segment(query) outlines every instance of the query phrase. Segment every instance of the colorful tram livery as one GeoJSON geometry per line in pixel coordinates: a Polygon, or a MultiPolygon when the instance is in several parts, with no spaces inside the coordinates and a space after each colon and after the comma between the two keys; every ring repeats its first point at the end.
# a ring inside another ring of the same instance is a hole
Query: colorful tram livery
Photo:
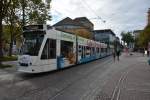
{"type": "Polygon", "coordinates": [[[112,52],[112,48],[109,47],[109,51],[107,45],[103,43],[97,42],[93,40],[91,40],[65,32],[53,29],[47,25],[28,25],[23,28],[23,33],[24,41],[20,50],[20,54],[18,58],[18,65],[17,69],[22,72],[29,73],[37,73],[50,71],[60,69],[74,65],[83,63],[87,62],[104,57],[110,55],[112,52]]]}

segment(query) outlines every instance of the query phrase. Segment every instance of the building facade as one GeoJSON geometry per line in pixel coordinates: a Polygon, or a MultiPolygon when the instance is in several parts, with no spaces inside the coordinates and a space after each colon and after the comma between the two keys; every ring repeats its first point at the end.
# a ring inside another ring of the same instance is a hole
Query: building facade
{"type": "Polygon", "coordinates": [[[68,17],[64,19],[53,25],[53,27],[57,28],[56,29],[68,32],[70,32],[77,35],[90,39],[92,38],[92,33],[94,25],[93,26],[92,22],[89,21],[86,17],[82,17],[76,18],[74,20],[68,17]]]}
{"type": "Polygon", "coordinates": [[[143,30],[135,30],[132,32],[134,39],[137,39],[138,38],[140,34],[143,30]]]}
{"type": "Polygon", "coordinates": [[[114,32],[110,29],[106,29],[102,30],[94,30],[93,33],[93,39],[97,41],[104,42],[102,43],[112,44],[116,38],[116,36],[114,32]]]}
{"type": "Polygon", "coordinates": [[[108,52],[113,51],[114,50],[110,50],[116,48],[114,46],[116,38],[116,36],[114,32],[110,29],[105,29],[103,30],[94,30],[93,33],[93,39],[96,41],[103,42],[101,43],[106,43],[109,49],[110,48],[109,50],[108,48],[108,52]]]}

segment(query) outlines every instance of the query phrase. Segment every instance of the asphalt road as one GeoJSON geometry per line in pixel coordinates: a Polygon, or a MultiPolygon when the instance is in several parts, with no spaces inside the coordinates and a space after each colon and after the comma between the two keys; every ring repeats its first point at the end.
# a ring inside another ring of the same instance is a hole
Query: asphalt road
{"type": "Polygon", "coordinates": [[[84,64],[76,66],[62,70],[50,72],[39,74],[25,74],[17,72],[13,70],[6,69],[4,70],[0,70],[0,100],[119,100],[117,98],[120,90],[118,90],[118,86],[124,78],[125,77],[127,72],[134,68],[138,63],[136,62],[142,60],[140,56],[136,55],[130,56],[123,55],[120,57],[120,61],[116,61],[114,62],[112,57],[109,57],[84,64]]]}

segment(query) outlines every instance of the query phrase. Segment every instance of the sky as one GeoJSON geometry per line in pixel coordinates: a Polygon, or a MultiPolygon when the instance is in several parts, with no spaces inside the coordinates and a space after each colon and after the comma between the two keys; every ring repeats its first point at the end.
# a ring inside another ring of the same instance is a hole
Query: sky
{"type": "Polygon", "coordinates": [[[116,35],[120,37],[120,33],[123,31],[127,31],[140,30],[144,28],[146,26],[147,22],[147,12],[149,7],[150,9],[150,0],[52,0],[51,5],[51,10],[52,20],[49,22],[48,23],[52,25],[61,20],[67,17],[69,17],[73,19],[77,17],[86,17],[94,24],[94,28],[95,30],[108,29],[112,29],[116,35]]]}

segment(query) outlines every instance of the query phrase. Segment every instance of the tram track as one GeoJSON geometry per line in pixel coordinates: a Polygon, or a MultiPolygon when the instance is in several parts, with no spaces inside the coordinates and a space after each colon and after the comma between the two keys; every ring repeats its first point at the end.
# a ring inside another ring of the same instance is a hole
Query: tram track
{"type": "MultiPolygon", "coordinates": [[[[74,84],[79,81],[85,78],[86,76],[87,78],[90,74],[91,73],[95,71],[97,69],[102,67],[100,67],[101,66],[105,66],[103,65],[110,63],[111,63],[112,59],[111,61],[110,57],[106,57],[108,58],[104,58],[100,60],[101,65],[96,65],[98,66],[95,66],[94,70],[92,67],[90,71],[89,71],[81,77],[80,77],[73,81],[69,83],[63,88],[57,92],[47,100],[52,100],[56,98],[57,96],[61,95],[61,92],[62,94],[65,90],[66,89],[74,84]],[[106,62],[103,62],[104,61],[106,62]]],[[[42,91],[48,88],[51,88],[51,86],[43,86],[45,87],[30,90],[25,91],[23,94],[15,99],[13,100],[20,100],[17,98],[22,98],[27,96],[28,94],[33,95],[31,94],[38,93],[40,91],[42,91]]],[[[36,78],[40,78],[38,77],[33,77],[31,78],[22,80],[14,82],[13,84],[17,84],[19,82],[28,81],[36,78]]],[[[81,66],[83,65],[79,66],[77,67],[83,67],[81,66]]],[[[86,64],[91,64],[89,63],[88,63],[86,64]]],[[[46,75],[47,77],[47,74],[46,75]]]]}
{"type": "MultiPolygon", "coordinates": [[[[95,68],[83,76],[76,80],[75,80],[72,82],[67,86],[58,92],[52,97],[51,97],[47,100],[53,100],[58,96],[62,94],[65,90],[66,89],[74,84],[77,84],[75,83],[85,78],[86,76],[87,78],[90,74],[91,73],[95,71],[97,70],[95,69],[97,69],[101,66],[96,66],[96,68],[95,68]]],[[[102,66],[106,64],[112,63],[110,61],[112,61],[111,59],[109,62],[106,62],[101,65],[102,66]]]]}

